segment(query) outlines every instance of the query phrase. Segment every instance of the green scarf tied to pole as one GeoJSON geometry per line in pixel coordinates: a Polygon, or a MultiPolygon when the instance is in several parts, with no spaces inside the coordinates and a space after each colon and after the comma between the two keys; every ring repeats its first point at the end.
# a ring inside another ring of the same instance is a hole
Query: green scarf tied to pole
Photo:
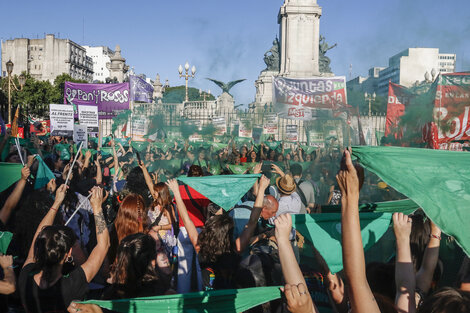
{"type": "Polygon", "coordinates": [[[362,166],[378,175],[382,180],[395,189],[408,197],[421,207],[429,218],[449,236],[453,236],[466,253],[470,256],[470,232],[468,232],[468,226],[470,222],[470,154],[466,152],[397,147],[378,147],[359,146],[353,148],[353,155],[362,166]]]}
{"type": "MultiPolygon", "coordinates": [[[[303,235],[305,239],[312,243],[319,252],[326,262],[331,272],[336,273],[342,270],[343,266],[342,259],[341,232],[341,213],[324,213],[322,214],[304,214],[292,215],[293,223],[293,227],[303,235]]],[[[384,234],[387,230],[390,224],[392,215],[391,213],[360,213],[361,232],[364,250],[366,251],[376,243],[384,234]]]]}
{"type": "Polygon", "coordinates": [[[105,301],[95,300],[80,302],[81,303],[95,304],[106,309],[122,313],[147,313],[162,312],[169,313],[188,312],[199,313],[232,312],[243,312],[261,304],[281,298],[281,293],[278,287],[258,287],[252,288],[233,290],[222,290],[198,292],[192,293],[151,297],[105,301]]]}
{"type": "Polygon", "coordinates": [[[177,179],[188,185],[213,202],[221,207],[226,211],[230,210],[254,184],[257,179],[262,175],[258,174],[247,174],[245,175],[219,175],[200,177],[189,177],[181,176],[177,179]]]}
{"type": "Polygon", "coordinates": [[[34,189],[39,189],[45,186],[51,179],[55,179],[55,177],[53,173],[38,154],[34,157],[38,160],[38,167],[35,180],[34,189]]]}

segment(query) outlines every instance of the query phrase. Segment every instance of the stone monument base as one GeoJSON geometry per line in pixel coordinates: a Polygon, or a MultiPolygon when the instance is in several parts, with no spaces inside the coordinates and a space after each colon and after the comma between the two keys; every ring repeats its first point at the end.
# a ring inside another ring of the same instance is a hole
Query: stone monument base
{"type": "Polygon", "coordinates": [[[265,70],[260,73],[258,78],[255,83],[256,89],[256,93],[255,102],[257,107],[263,107],[266,103],[268,106],[272,103],[273,97],[273,76],[279,75],[279,71],[273,71],[265,70]]]}

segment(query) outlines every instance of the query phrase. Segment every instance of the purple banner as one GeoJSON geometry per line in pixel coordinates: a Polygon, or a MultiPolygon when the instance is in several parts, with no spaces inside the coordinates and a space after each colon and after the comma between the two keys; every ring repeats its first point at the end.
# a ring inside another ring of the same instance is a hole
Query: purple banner
{"type": "Polygon", "coordinates": [[[137,76],[131,75],[130,76],[129,82],[130,84],[130,89],[131,101],[140,101],[142,102],[151,103],[153,99],[153,93],[154,89],[152,85],[151,85],[141,78],[137,76]]]}
{"type": "Polygon", "coordinates": [[[107,84],[92,84],[74,83],[66,81],[64,88],[64,104],[73,104],[78,106],[83,105],[98,106],[98,115],[100,119],[110,119],[114,117],[124,110],[129,110],[129,83],[107,84]]]}

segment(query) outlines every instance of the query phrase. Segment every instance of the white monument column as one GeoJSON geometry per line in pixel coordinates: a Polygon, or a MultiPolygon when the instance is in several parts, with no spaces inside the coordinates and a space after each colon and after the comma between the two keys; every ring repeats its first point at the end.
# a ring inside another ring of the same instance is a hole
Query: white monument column
{"type": "Polygon", "coordinates": [[[281,49],[280,76],[302,78],[320,75],[319,68],[319,20],[321,16],[322,10],[315,0],[286,0],[280,9],[278,17],[278,22],[280,25],[280,41],[281,49]]]}

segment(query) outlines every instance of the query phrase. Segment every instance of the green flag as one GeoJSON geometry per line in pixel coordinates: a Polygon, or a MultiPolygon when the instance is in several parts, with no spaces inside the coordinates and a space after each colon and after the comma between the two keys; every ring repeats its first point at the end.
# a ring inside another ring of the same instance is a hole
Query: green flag
{"type": "Polygon", "coordinates": [[[211,142],[211,144],[215,151],[221,150],[225,149],[228,145],[229,144],[217,142],[211,142]]]}
{"type": "Polygon", "coordinates": [[[239,165],[229,164],[229,168],[232,172],[233,173],[238,175],[243,174],[248,170],[249,170],[249,167],[245,166],[247,165],[241,164],[239,165]]]}
{"type": "Polygon", "coordinates": [[[95,304],[106,309],[122,313],[148,313],[161,312],[170,313],[187,312],[200,313],[231,312],[243,312],[261,304],[280,298],[281,294],[279,287],[258,287],[252,288],[233,290],[222,290],[198,292],[184,294],[180,294],[140,298],[104,301],[96,300],[85,301],[79,303],[84,303],[95,304]]]}
{"type": "Polygon", "coordinates": [[[101,153],[103,158],[107,158],[111,156],[113,156],[113,151],[112,147],[104,147],[104,146],[100,148],[101,153]]]}
{"type": "Polygon", "coordinates": [[[187,177],[181,176],[177,179],[190,186],[204,196],[227,211],[232,208],[253,185],[257,179],[262,175],[259,174],[250,174],[246,175],[218,175],[202,177],[187,177]]]}
{"type": "Polygon", "coordinates": [[[63,160],[70,160],[71,156],[69,150],[70,145],[68,144],[56,144],[55,146],[55,150],[57,151],[60,156],[60,159],[63,160]]]}
{"type": "Polygon", "coordinates": [[[466,254],[470,256],[470,232],[468,232],[468,226],[470,222],[470,211],[469,207],[470,193],[470,154],[465,152],[396,147],[353,147],[353,154],[362,166],[373,172],[394,189],[409,197],[423,209],[428,217],[446,234],[455,238],[466,254]]]}
{"type": "Polygon", "coordinates": [[[6,232],[0,232],[0,253],[4,255],[6,254],[10,243],[12,239],[13,235],[11,232],[6,232]]]}
{"type": "MultiPolygon", "coordinates": [[[[359,204],[359,211],[362,212],[389,213],[400,212],[407,215],[412,213],[420,207],[410,199],[405,199],[403,200],[388,201],[384,202],[370,203],[359,204]]],[[[321,208],[322,213],[341,213],[341,205],[322,205],[321,208]]]]}
{"type": "Polygon", "coordinates": [[[274,141],[270,142],[265,142],[264,144],[272,150],[275,150],[280,146],[281,142],[282,141],[274,141]]]}
{"type": "Polygon", "coordinates": [[[174,146],[174,143],[172,144],[164,142],[154,142],[153,145],[158,148],[162,150],[163,152],[164,153],[165,153],[173,146],[174,146]]]}
{"type": "Polygon", "coordinates": [[[303,151],[307,154],[310,154],[317,149],[317,147],[311,146],[302,145],[299,147],[301,147],[303,151]]]}
{"type": "MultiPolygon", "coordinates": [[[[334,273],[341,271],[343,267],[342,258],[341,233],[341,213],[325,213],[323,214],[304,214],[292,215],[294,228],[302,234],[309,242],[313,243],[316,248],[327,263],[331,272],[334,273]]],[[[368,250],[372,246],[380,239],[387,230],[390,224],[392,213],[360,213],[361,232],[364,250],[368,250]]]]}
{"type": "Polygon", "coordinates": [[[21,178],[21,174],[22,164],[16,163],[10,163],[0,162],[0,192],[4,191],[6,189],[21,178]]]}
{"type": "Polygon", "coordinates": [[[51,179],[55,179],[55,176],[39,155],[35,155],[37,156],[35,157],[38,161],[38,170],[37,170],[35,182],[34,189],[39,189],[45,186],[51,179]]]}

